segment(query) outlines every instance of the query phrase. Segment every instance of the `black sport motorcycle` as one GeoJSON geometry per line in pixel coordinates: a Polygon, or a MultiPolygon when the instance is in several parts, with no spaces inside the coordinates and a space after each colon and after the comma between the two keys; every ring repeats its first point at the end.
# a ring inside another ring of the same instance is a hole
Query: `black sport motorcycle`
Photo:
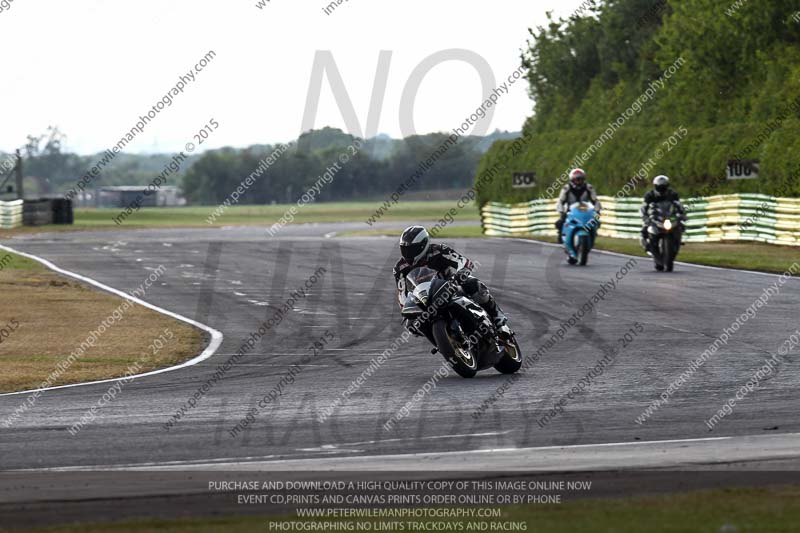
{"type": "Polygon", "coordinates": [[[489,314],[478,304],[467,298],[460,286],[452,280],[443,279],[437,271],[423,266],[414,269],[405,276],[408,287],[407,296],[399,295],[402,306],[401,314],[413,330],[423,335],[436,347],[431,353],[440,352],[458,374],[465,378],[472,378],[479,371],[493,367],[503,374],[512,374],[520,369],[522,362],[522,355],[514,333],[506,324],[497,330],[489,314]]]}
{"type": "Polygon", "coordinates": [[[649,241],[648,252],[654,259],[656,270],[661,271],[672,272],[674,268],[674,263],[681,246],[682,237],[685,227],[684,223],[685,217],[679,214],[674,203],[668,200],[652,203],[649,209],[651,213],[648,234],[649,241]]]}

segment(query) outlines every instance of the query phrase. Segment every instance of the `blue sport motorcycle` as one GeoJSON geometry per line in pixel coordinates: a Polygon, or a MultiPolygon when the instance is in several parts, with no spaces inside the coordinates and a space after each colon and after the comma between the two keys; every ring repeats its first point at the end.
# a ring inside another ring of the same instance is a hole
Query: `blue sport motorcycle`
{"type": "Polygon", "coordinates": [[[584,267],[587,263],[589,253],[594,245],[599,225],[593,204],[589,202],[576,202],[570,206],[567,216],[562,228],[562,240],[564,244],[568,263],[572,265],[578,264],[584,267]]]}

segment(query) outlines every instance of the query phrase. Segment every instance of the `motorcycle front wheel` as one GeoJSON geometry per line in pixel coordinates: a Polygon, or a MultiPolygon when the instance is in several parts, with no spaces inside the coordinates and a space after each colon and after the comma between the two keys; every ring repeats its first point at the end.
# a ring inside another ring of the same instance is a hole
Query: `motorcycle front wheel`
{"type": "Polygon", "coordinates": [[[477,357],[468,349],[462,346],[455,340],[450,335],[445,321],[440,320],[433,324],[432,333],[438,350],[450,364],[457,374],[464,378],[471,378],[476,375],[478,367],[477,357]]]}
{"type": "Polygon", "coordinates": [[[578,248],[578,257],[580,266],[586,266],[588,261],[589,249],[589,237],[584,235],[579,238],[578,248]]]}
{"type": "Polygon", "coordinates": [[[674,268],[674,260],[675,256],[673,239],[673,235],[665,235],[662,239],[662,263],[666,272],[672,272],[674,268]]]}
{"type": "Polygon", "coordinates": [[[504,348],[504,352],[499,362],[493,367],[498,371],[504,374],[512,374],[516,372],[521,368],[522,360],[522,353],[514,334],[509,339],[500,339],[500,345],[504,348]]]}

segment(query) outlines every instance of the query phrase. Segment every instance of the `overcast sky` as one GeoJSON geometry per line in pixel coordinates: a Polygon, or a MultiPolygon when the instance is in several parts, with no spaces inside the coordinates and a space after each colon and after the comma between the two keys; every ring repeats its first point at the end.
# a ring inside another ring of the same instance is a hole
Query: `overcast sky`
{"type": "MultiPolygon", "coordinates": [[[[213,117],[220,125],[203,148],[289,141],[300,135],[315,55],[320,50],[329,50],[338,66],[362,129],[366,127],[380,50],[392,51],[385,96],[377,131],[400,137],[401,96],[411,74],[427,57],[447,49],[466,49],[486,60],[499,85],[519,66],[519,52],[528,38],[527,28],[544,23],[546,10],[566,17],[580,5],[581,0],[504,0],[490,3],[473,0],[346,0],[328,16],[322,10],[331,0],[270,0],[262,10],[256,7],[257,0],[15,0],[0,13],[0,40],[3,52],[0,150],[8,151],[24,144],[26,134],[44,132],[48,125],[57,125],[68,135],[67,149],[83,154],[101,151],[113,145],[211,49],[217,56],[145,129],[125,151],[135,152],[178,151],[213,117]]],[[[476,68],[460,60],[440,63],[422,80],[414,106],[415,132],[448,131],[464,121],[482,101],[481,79],[476,68]]],[[[524,80],[500,98],[489,129],[518,130],[532,107],[524,80]]],[[[328,125],[348,130],[326,77],[323,82],[315,128],[328,125]]]]}

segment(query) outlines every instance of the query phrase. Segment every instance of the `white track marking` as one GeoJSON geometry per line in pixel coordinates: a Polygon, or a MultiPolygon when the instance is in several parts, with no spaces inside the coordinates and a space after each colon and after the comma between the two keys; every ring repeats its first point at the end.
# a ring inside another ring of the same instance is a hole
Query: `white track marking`
{"type": "MultiPolygon", "coordinates": [[[[349,446],[361,446],[367,444],[382,444],[392,442],[403,442],[419,440],[437,440],[470,437],[477,437],[498,436],[510,433],[513,430],[505,430],[507,431],[466,434],[442,435],[419,437],[395,438],[354,442],[332,444],[322,446],[326,449],[337,449],[349,446]]],[[[303,450],[313,450],[311,448],[303,450]]]]}
{"type": "Polygon", "coordinates": [[[531,448],[498,448],[424,453],[322,457],[301,459],[281,458],[275,455],[222,459],[154,462],[100,466],[56,467],[52,468],[11,470],[7,472],[115,471],[196,470],[290,471],[298,470],[319,471],[349,471],[360,470],[459,471],[466,464],[473,465],[473,470],[488,469],[496,471],[520,471],[526,469],[548,471],[572,470],[576,471],[623,470],[642,468],[671,468],[689,465],[709,465],[717,463],[763,461],[794,459],[800,458],[800,432],[770,435],[712,437],[702,438],[535,447],[531,448]],[[487,463],[480,457],[495,456],[487,463]],[[602,457],[595,454],[602,452],[602,457]]]}
{"type": "Polygon", "coordinates": [[[79,274],[65,270],[42,258],[16,250],[0,244],[0,249],[31,259],[58,273],[81,281],[107,292],[134,302],[162,314],[189,324],[211,334],[211,341],[204,351],[198,356],[182,364],[127,377],[116,378],[36,389],[17,392],[0,394],[0,397],[30,394],[29,393],[117,382],[123,380],[129,381],[190,367],[208,359],[216,352],[223,340],[223,334],[219,331],[191,319],[149,303],[119,290],[103,284],[95,280],[79,274]]]}
{"type": "MultiPolygon", "coordinates": [[[[720,271],[733,271],[748,274],[752,274],[764,276],[775,276],[779,277],[783,274],[768,273],[750,270],[745,270],[733,268],[720,267],[675,261],[675,264],[683,266],[720,271]]],[[[548,247],[563,249],[563,245],[541,241],[534,239],[525,239],[514,237],[488,237],[489,239],[500,240],[510,240],[520,242],[533,243],[548,247]]],[[[649,257],[636,256],[603,250],[593,249],[591,253],[598,253],[604,255],[614,256],[626,258],[643,259],[652,259],[649,257]]],[[[798,281],[796,277],[790,277],[791,280],[798,281]]]]}

